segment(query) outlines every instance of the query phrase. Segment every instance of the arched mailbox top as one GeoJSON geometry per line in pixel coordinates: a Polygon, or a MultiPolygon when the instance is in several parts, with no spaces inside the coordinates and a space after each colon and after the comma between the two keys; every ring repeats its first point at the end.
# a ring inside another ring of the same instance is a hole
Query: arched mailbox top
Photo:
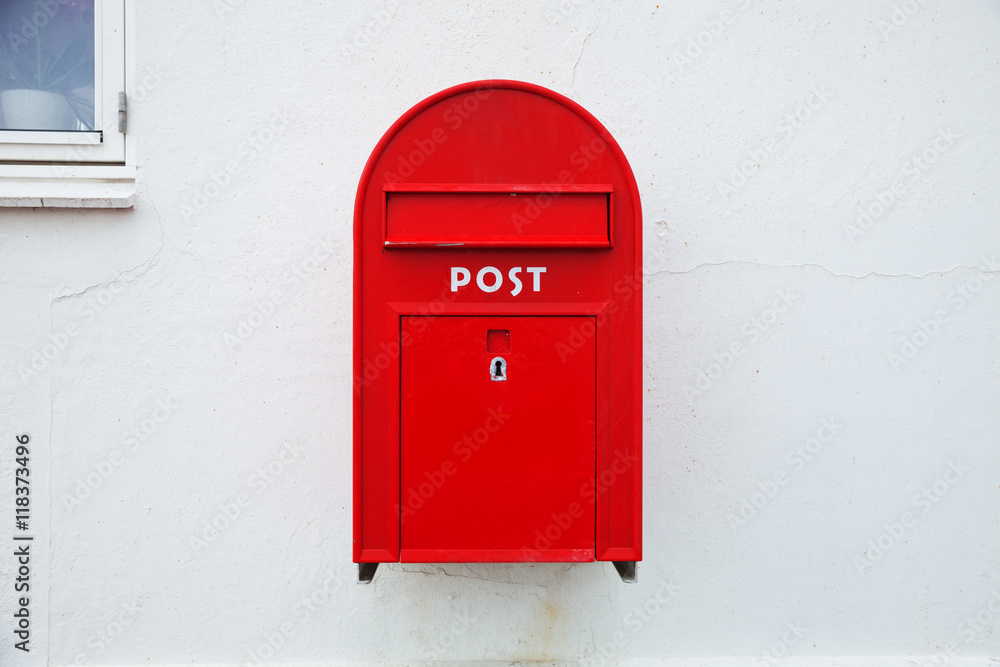
{"type": "Polygon", "coordinates": [[[579,104],[558,93],[530,83],[507,80],[484,80],[457,85],[424,99],[400,117],[383,136],[369,158],[360,181],[355,210],[356,240],[375,240],[362,229],[377,226],[384,248],[464,246],[469,247],[529,247],[606,248],[615,245],[615,228],[624,224],[627,236],[638,239],[641,222],[639,195],[633,174],[623,152],[608,130],[579,104]]]}

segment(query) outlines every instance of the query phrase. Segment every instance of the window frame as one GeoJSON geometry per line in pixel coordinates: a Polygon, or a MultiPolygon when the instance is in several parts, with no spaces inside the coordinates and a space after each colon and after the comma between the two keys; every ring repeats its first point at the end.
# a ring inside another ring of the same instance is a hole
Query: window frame
{"type": "MultiPolygon", "coordinates": [[[[100,40],[102,56],[102,72],[107,71],[113,51],[117,62],[110,71],[115,83],[101,74],[95,75],[95,118],[97,114],[97,76],[102,76],[101,108],[102,120],[98,121],[104,138],[100,145],[49,144],[50,159],[37,158],[33,160],[10,157],[16,149],[13,143],[0,143],[0,207],[112,208],[132,208],[136,193],[136,141],[130,141],[127,133],[119,133],[117,125],[118,91],[125,91],[127,100],[135,87],[135,0],[95,0],[95,31],[98,24],[98,4],[101,27],[100,40]],[[79,148],[96,149],[87,151],[90,155],[80,155],[79,148]],[[117,146],[112,156],[109,146],[117,146]]],[[[38,150],[40,144],[33,144],[33,149],[38,150]]]]}
{"type": "Polygon", "coordinates": [[[79,132],[20,130],[0,130],[0,166],[16,163],[73,165],[94,164],[127,165],[127,141],[124,133],[118,131],[118,100],[120,91],[128,91],[126,65],[127,57],[126,30],[132,2],[124,0],[95,0],[94,16],[95,44],[95,130],[79,132]]]}

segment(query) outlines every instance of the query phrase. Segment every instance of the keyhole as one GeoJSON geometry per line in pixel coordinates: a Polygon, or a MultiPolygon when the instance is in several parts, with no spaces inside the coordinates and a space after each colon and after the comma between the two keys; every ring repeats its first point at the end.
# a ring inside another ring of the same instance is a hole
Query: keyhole
{"type": "Polygon", "coordinates": [[[507,363],[505,359],[501,357],[494,357],[490,363],[490,373],[492,381],[506,381],[506,369],[507,363]]]}

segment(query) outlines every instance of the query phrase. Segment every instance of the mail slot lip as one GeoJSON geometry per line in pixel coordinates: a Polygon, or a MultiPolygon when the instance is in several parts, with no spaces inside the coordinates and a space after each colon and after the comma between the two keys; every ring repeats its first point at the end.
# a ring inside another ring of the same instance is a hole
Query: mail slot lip
{"type": "Polygon", "coordinates": [[[449,247],[474,248],[613,248],[614,188],[609,184],[523,184],[427,183],[384,183],[383,188],[382,209],[382,225],[384,248],[445,248],[449,247]],[[503,204],[497,196],[508,195],[518,199],[515,210],[503,213],[526,215],[525,209],[530,203],[525,198],[541,195],[550,196],[542,209],[558,208],[572,202],[580,205],[582,198],[603,200],[603,212],[595,212],[587,222],[593,228],[586,232],[539,228],[532,229],[533,233],[512,232],[484,233],[457,232],[440,229],[417,234],[401,234],[391,228],[389,198],[394,195],[441,196],[445,202],[450,195],[468,199],[469,195],[484,195],[484,205],[487,199],[503,204]]]}

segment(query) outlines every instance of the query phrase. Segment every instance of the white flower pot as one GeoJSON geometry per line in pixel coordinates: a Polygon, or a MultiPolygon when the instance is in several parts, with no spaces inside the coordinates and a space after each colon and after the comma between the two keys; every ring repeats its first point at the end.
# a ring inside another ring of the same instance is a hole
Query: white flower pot
{"type": "Polygon", "coordinates": [[[63,95],[58,93],[29,89],[12,89],[0,92],[0,106],[2,106],[6,129],[17,130],[76,130],[78,125],[76,117],[63,95]]]}

